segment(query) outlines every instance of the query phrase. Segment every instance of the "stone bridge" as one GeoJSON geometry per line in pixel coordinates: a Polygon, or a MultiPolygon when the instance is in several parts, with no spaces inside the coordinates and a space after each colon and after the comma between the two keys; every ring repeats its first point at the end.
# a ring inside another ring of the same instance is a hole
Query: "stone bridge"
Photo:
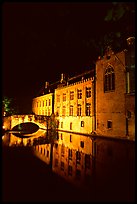
{"type": "Polygon", "coordinates": [[[52,116],[48,116],[32,115],[12,115],[14,116],[5,117],[3,120],[3,125],[5,130],[9,130],[10,128],[10,130],[15,126],[21,123],[30,122],[34,123],[38,125],[40,129],[45,129],[43,130],[51,129],[54,124],[54,128],[56,126],[54,118],[52,116]]]}

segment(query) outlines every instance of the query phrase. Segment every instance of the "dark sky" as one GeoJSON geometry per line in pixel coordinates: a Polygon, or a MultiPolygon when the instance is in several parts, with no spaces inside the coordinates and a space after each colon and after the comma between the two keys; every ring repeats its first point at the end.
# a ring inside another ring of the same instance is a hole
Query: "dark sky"
{"type": "Polygon", "coordinates": [[[83,72],[92,68],[95,60],[97,59],[97,53],[89,44],[90,40],[104,34],[108,28],[103,16],[107,15],[107,10],[111,7],[111,3],[98,3],[4,3],[2,9],[2,20],[3,64],[2,74],[3,84],[2,82],[3,95],[5,95],[16,99],[24,105],[31,106],[32,99],[39,91],[46,81],[53,82],[59,80],[62,72],[71,75],[83,72]]]}

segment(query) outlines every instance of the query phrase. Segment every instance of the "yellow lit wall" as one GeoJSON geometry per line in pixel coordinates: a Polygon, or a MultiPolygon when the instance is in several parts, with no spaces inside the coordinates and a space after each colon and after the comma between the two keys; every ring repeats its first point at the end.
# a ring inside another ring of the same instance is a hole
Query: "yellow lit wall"
{"type": "Polygon", "coordinates": [[[53,112],[53,93],[49,93],[49,94],[44,95],[34,98],[32,104],[32,109],[33,113],[35,113],[37,115],[41,115],[50,116],[53,112]]]}
{"type": "Polygon", "coordinates": [[[82,80],[78,82],[62,87],[55,89],[54,109],[54,112],[57,117],[58,122],[59,120],[59,125],[58,129],[61,130],[65,130],[73,132],[90,133],[91,133],[94,128],[94,82],[93,84],[94,79],[92,78],[87,78],[89,79],[82,80]],[[86,116],[86,103],[90,103],[91,104],[90,109],[90,115],[86,116]],[[90,97],[86,97],[86,88],[91,88],[91,95],[90,97]],[[78,112],[78,105],[81,105],[81,114],[79,117],[78,112]],[[81,100],[78,97],[78,91],[81,90],[82,96],[81,100]],[[70,96],[73,91],[74,93],[74,99],[72,99],[72,101],[70,96]],[[73,113],[70,113],[70,106],[73,106],[73,113]],[[63,97],[66,93],[66,100],[63,100],[63,97]],[[70,123],[72,123],[72,128],[70,127],[70,123]],[[83,121],[83,125],[81,125],[81,121],[83,121]],[[64,108],[65,106],[65,111],[63,110],[64,108]]]}

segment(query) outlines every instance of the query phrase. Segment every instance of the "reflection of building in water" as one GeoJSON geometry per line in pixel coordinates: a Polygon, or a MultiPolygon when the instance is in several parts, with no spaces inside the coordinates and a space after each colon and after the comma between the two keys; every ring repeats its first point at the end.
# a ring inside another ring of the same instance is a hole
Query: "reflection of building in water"
{"type": "Polygon", "coordinates": [[[41,144],[34,146],[34,153],[36,156],[47,164],[50,164],[51,156],[50,158],[51,154],[51,144],[41,144]]]}
{"type": "Polygon", "coordinates": [[[56,173],[60,175],[69,181],[72,182],[77,185],[78,184],[84,184],[84,182],[88,181],[92,174],[92,169],[93,165],[92,160],[92,140],[88,137],[80,135],[75,134],[71,134],[63,132],[59,132],[59,140],[54,143],[53,150],[52,170],[56,173]]]}
{"type": "Polygon", "coordinates": [[[45,137],[46,133],[45,130],[39,129],[39,130],[32,134],[31,135],[30,137],[22,137],[20,134],[20,137],[18,137],[12,133],[8,133],[10,134],[10,137],[9,146],[15,145],[17,146],[21,145],[26,146],[30,146],[34,145],[35,140],[37,140],[41,137],[45,137]]]}

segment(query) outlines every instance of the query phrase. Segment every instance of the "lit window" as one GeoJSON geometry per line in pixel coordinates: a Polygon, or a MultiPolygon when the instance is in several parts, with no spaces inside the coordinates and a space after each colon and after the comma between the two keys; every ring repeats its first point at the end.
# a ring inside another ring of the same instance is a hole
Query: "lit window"
{"type": "Polygon", "coordinates": [[[104,92],[115,90],[115,76],[113,67],[111,67],[110,65],[106,68],[105,72],[104,87],[104,92]]]}
{"type": "Polygon", "coordinates": [[[87,98],[91,97],[91,87],[86,87],[86,96],[87,98]]]}

